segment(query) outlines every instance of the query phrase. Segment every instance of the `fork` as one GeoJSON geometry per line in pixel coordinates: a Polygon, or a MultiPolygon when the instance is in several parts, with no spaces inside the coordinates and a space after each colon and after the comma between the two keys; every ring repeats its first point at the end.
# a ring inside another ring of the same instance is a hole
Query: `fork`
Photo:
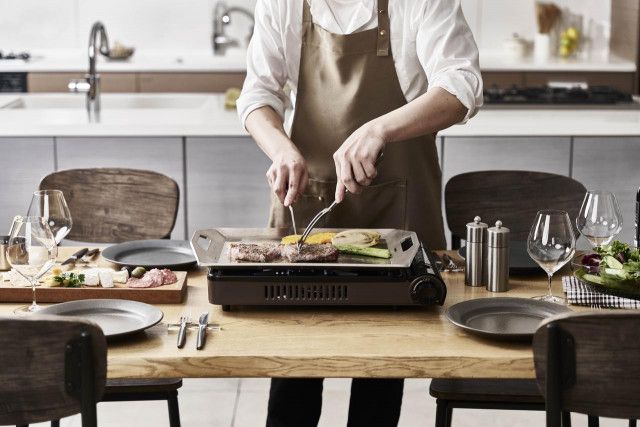
{"type": "Polygon", "coordinates": [[[177,347],[179,348],[183,348],[185,344],[186,340],[186,331],[187,325],[190,321],[190,314],[184,314],[180,316],[180,325],[177,338],[177,347]]]}

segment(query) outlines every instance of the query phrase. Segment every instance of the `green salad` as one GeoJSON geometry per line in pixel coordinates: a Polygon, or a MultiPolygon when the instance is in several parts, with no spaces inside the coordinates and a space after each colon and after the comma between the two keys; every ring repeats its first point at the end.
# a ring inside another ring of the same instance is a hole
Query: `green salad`
{"type": "Polygon", "coordinates": [[[576,272],[577,276],[585,281],[607,286],[618,288],[622,287],[627,288],[638,288],[640,291],[640,250],[631,248],[627,244],[619,241],[615,241],[608,245],[603,245],[594,249],[595,253],[583,256],[581,263],[581,269],[576,272]]]}

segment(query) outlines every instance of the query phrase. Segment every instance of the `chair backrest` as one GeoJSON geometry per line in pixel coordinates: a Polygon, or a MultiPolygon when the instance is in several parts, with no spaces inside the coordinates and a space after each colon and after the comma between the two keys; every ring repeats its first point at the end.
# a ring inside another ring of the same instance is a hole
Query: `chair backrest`
{"type": "Polygon", "coordinates": [[[154,239],[169,238],[174,226],[179,204],[180,193],[177,183],[172,179],[162,174],[150,171],[114,168],[96,168],[94,169],[74,169],[55,172],[42,179],[40,189],[57,189],[62,190],[69,206],[73,221],[71,232],[67,237],[74,240],[98,243],[113,243],[141,239],[154,239]]]}
{"type": "Polygon", "coordinates": [[[466,239],[466,224],[472,221],[475,216],[480,216],[484,222],[492,226],[499,219],[510,229],[512,241],[526,241],[537,211],[544,209],[555,209],[567,211],[572,221],[578,214],[586,189],[581,183],[568,177],[549,173],[521,171],[481,171],[461,174],[453,177],[447,182],[445,189],[445,208],[449,228],[454,238],[466,239]]]}
{"type": "Polygon", "coordinates": [[[583,413],[598,417],[607,417],[631,419],[640,419],[640,312],[612,312],[607,313],[592,313],[568,314],[557,316],[542,324],[534,335],[533,348],[537,381],[547,401],[547,426],[560,426],[560,411],[583,413]]]}
{"type": "Polygon", "coordinates": [[[35,315],[23,318],[0,318],[0,425],[37,423],[61,418],[81,412],[83,413],[83,423],[92,410],[95,418],[95,402],[101,397],[104,390],[106,378],[106,340],[100,328],[93,324],[63,317],[35,315]]]}

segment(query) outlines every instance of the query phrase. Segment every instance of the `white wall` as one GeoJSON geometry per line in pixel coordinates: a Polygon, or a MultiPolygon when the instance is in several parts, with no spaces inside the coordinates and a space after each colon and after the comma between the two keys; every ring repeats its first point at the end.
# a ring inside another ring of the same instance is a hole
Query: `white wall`
{"type": "MultiPolygon", "coordinates": [[[[84,48],[92,22],[100,18],[105,24],[111,39],[142,49],[210,49],[211,17],[215,0],[2,0],[0,16],[0,49],[26,50],[64,48],[84,48]]],[[[469,23],[482,49],[500,48],[502,41],[516,32],[527,38],[532,38],[536,29],[534,13],[534,0],[461,0],[469,23]]],[[[573,12],[585,15],[585,29],[591,23],[607,27],[610,20],[611,0],[554,0],[562,7],[570,7],[573,12]]],[[[232,35],[242,35],[248,21],[240,15],[237,26],[229,29],[232,35]]],[[[227,0],[227,4],[237,4],[253,9],[256,0],[227,0]]]]}

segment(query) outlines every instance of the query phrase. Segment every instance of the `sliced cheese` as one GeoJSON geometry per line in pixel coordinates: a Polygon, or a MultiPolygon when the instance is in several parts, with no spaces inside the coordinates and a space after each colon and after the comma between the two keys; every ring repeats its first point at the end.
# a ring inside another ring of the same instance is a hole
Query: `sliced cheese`
{"type": "Polygon", "coordinates": [[[114,287],[114,282],[111,273],[111,271],[107,269],[101,269],[98,274],[99,275],[100,285],[105,288],[110,288],[114,287]]]}

